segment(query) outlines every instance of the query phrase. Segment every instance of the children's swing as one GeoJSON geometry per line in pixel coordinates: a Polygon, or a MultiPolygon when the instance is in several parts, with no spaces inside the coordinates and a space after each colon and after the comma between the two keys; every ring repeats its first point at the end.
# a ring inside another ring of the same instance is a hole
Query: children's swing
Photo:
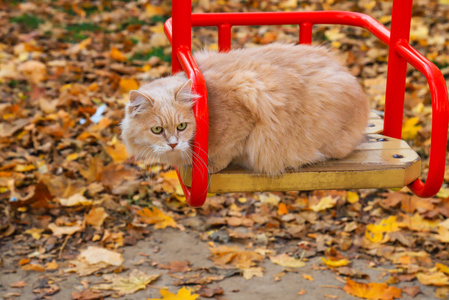
{"type": "Polygon", "coordinates": [[[191,0],[173,0],[172,18],[165,22],[165,32],[172,45],[172,73],[184,71],[193,82],[192,87],[193,91],[200,96],[193,108],[197,125],[194,143],[199,146],[194,148],[193,167],[177,171],[188,205],[198,207],[204,204],[208,192],[214,193],[268,191],[375,188],[395,188],[407,186],[419,197],[432,197],[437,193],[443,182],[445,167],[448,126],[448,94],[444,77],[437,67],[409,45],[410,26],[413,0],[393,0],[391,31],[371,17],[361,13],[337,11],[300,12],[224,13],[191,14],[191,0]],[[298,171],[287,172],[282,176],[274,178],[250,172],[242,169],[229,168],[207,177],[208,147],[208,102],[205,81],[191,54],[191,26],[214,26],[218,28],[218,39],[219,51],[226,52],[231,49],[231,26],[261,25],[297,24],[300,30],[299,43],[310,44],[312,40],[312,27],[316,24],[334,24],[361,27],[372,33],[389,47],[389,53],[384,121],[372,114],[367,130],[367,140],[345,159],[327,162],[314,166],[305,167],[298,171]],[[428,174],[425,182],[420,180],[421,166],[420,157],[401,139],[407,62],[426,77],[430,88],[432,103],[432,131],[428,174]]]}

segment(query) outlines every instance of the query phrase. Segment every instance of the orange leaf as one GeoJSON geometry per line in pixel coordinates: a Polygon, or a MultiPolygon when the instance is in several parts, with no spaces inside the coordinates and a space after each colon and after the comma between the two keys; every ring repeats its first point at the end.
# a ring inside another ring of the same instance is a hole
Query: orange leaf
{"type": "Polygon", "coordinates": [[[213,255],[210,259],[217,264],[221,265],[225,265],[229,263],[241,269],[246,269],[250,268],[255,265],[256,262],[262,261],[264,257],[260,254],[254,251],[246,250],[236,246],[231,247],[226,245],[221,245],[221,246],[209,248],[213,255]]]}
{"type": "Polygon", "coordinates": [[[111,57],[116,60],[121,61],[126,61],[127,59],[126,57],[121,51],[114,47],[112,47],[110,53],[111,57]]]}
{"type": "Polygon", "coordinates": [[[126,93],[132,90],[136,90],[139,88],[139,84],[138,83],[134,78],[131,78],[127,79],[123,78],[121,79],[120,80],[119,85],[123,91],[123,92],[127,92],[126,93]]]}
{"type": "Polygon", "coordinates": [[[45,269],[42,265],[36,264],[29,264],[24,266],[23,265],[22,270],[32,271],[36,271],[41,272],[45,271],[45,269]]]}
{"type": "Polygon", "coordinates": [[[289,213],[287,207],[284,203],[280,203],[278,207],[278,214],[280,215],[284,215],[289,213]]]}
{"type": "Polygon", "coordinates": [[[343,289],[347,293],[354,296],[366,299],[376,299],[387,300],[401,297],[401,293],[402,293],[401,289],[391,286],[386,285],[388,284],[382,283],[367,283],[369,284],[355,282],[350,279],[347,279],[347,282],[343,289]]]}
{"type": "Polygon", "coordinates": [[[31,260],[28,258],[22,258],[21,260],[20,258],[19,265],[22,266],[28,264],[31,260]]]}
{"type": "Polygon", "coordinates": [[[85,217],[85,220],[87,224],[95,227],[100,227],[108,216],[103,207],[95,208],[94,206],[85,217]]]}
{"type": "Polygon", "coordinates": [[[157,229],[163,229],[169,226],[170,227],[177,228],[177,224],[172,217],[166,215],[161,211],[158,208],[154,207],[150,210],[149,208],[145,207],[145,208],[137,212],[137,214],[142,217],[141,218],[142,222],[149,224],[155,224],[154,228],[157,229]]]}

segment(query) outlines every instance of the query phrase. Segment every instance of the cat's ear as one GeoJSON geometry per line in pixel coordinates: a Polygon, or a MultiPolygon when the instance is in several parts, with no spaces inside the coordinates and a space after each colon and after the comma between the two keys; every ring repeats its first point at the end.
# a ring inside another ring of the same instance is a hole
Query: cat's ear
{"type": "Polygon", "coordinates": [[[154,102],[153,99],[137,90],[131,90],[129,94],[129,97],[130,103],[140,102],[147,101],[151,104],[155,103],[154,102]]]}
{"type": "Polygon", "coordinates": [[[140,113],[141,113],[144,108],[149,106],[153,106],[154,102],[151,98],[137,90],[131,90],[129,96],[129,103],[127,106],[127,111],[129,115],[133,117],[140,113]]]}
{"type": "Polygon", "coordinates": [[[184,84],[179,87],[175,94],[175,100],[182,103],[190,103],[196,98],[192,93],[192,80],[190,79],[188,79],[184,84]]]}

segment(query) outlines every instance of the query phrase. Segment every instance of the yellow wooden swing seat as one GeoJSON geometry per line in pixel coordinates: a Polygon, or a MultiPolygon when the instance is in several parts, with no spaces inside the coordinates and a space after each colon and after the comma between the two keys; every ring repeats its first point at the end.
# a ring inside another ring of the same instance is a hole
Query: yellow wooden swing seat
{"type": "MultiPolygon", "coordinates": [[[[288,171],[281,176],[270,177],[232,166],[210,176],[208,192],[213,193],[244,192],[273,191],[335,189],[382,188],[398,188],[408,185],[419,177],[421,172],[421,161],[419,155],[409,147],[405,141],[381,135],[383,128],[383,120],[373,111],[370,116],[370,121],[366,131],[366,141],[360,145],[345,159],[328,161],[304,167],[296,171],[288,171]]],[[[179,171],[186,186],[191,186],[191,168],[186,168],[179,171]]]]}

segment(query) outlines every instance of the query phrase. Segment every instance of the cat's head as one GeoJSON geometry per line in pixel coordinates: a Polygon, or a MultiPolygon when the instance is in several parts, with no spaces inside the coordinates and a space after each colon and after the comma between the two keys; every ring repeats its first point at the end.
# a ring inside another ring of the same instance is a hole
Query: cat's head
{"type": "Polygon", "coordinates": [[[121,125],[123,138],[129,154],[150,163],[159,162],[178,166],[191,164],[191,144],[195,133],[196,125],[192,108],[195,97],[191,91],[191,81],[182,73],[172,76],[158,79],[130,92],[130,101],[126,106],[126,113],[121,125]]]}

